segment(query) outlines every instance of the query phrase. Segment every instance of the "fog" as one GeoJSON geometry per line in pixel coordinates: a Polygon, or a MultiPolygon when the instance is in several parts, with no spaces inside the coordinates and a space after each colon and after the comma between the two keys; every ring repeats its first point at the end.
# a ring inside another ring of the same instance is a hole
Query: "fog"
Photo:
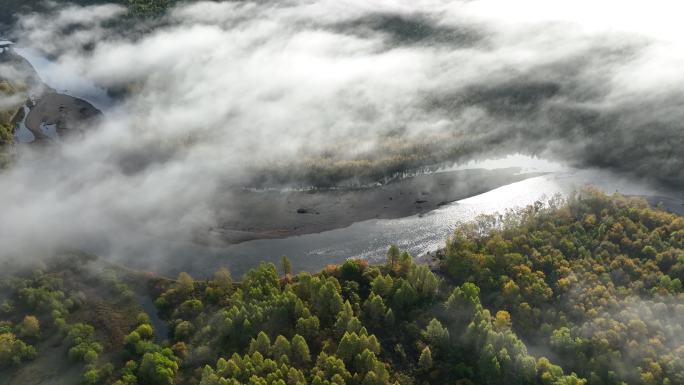
{"type": "Polygon", "coordinates": [[[684,126],[682,72],[684,33],[677,17],[680,6],[668,2],[618,1],[576,1],[563,5],[531,0],[417,1],[324,1],[200,2],[177,7],[153,22],[133,28],[117,28],[117,21],[126,16],[124,8],[114,5],[91,7],[56,6],[51,13],[20,15],[12,34],[19,46],[41,50],[71,72],[117,92],[119,103],[105,111],[106,119],[83,138],[40,149],[21,146],[16,164],[0,174],[0,200],[6,202],[0,222],[0,243],[3,256],[41,255],[60,247],[105,239],[114,244],[147,240],[188,239],[216,224],[217,192],[250,185],[264,171],[325,162],[382,161],[389,144],[399,147],[419,143],[424,152],[433,155],[414,159],[416,165],[522,152],[582,167],[600,167],[677,187],[684,186],[684,126]]]}

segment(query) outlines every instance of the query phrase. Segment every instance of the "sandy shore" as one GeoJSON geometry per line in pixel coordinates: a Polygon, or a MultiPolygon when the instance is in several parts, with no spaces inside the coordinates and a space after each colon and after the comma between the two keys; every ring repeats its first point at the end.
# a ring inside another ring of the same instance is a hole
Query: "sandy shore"
{"type": "Polygon", "coordinates": [[[356,222],[377,218],[391,219],[426,213],[448,203],[482,193],[495,188],[541,174],[519,174],[517,168],[495,170],[474,169],[454,171],[411,177],[374,188],[312,191],[251,191],[243,190],[226,192],[220,197],[219,226],[198,237],[199,242],[218,246],[243,242],[256,239],[281,238],[304,234],[321,232],[348,226],[356,222]]]}

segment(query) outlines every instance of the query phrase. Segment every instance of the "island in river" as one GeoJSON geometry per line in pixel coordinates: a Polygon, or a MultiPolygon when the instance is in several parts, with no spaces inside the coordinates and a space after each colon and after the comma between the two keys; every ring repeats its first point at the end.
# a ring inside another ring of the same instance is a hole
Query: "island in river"
{"type": "Polygon", "coordinates": [[[520,168],[513,167],[495,170],[477,169],[458,170],[419,175],[396,180],[386,184],[363,188],[349,188],[302,190],[262,190],[258,191],[247,189],[228,191],[217,196],[219,225],[198,236],[201,242],[217,246],[259,239],[285,238],[291,236],[321,232],[348,226],[354,223],[371,219],[395,219],[428,212],[452,202],[485,192],[498,187],[540,175],[540,173],[521,173],[520,168]]]}

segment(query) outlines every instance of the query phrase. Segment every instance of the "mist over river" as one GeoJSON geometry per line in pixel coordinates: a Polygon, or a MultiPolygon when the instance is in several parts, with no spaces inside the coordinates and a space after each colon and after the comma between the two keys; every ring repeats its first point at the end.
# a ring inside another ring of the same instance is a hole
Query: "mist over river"
{"type": "MultiPolygon", "coordinates": [[[[566,195],[586,185],[592,185],[609,192],[650,197],[653,202],[663,201],[670,210],[681,212],[684,207],[684,199],[681,192],[654,188],[651,184],[598,169],[574,169],[561,164],[517,154],[503,158],[471,162],[440,170],[519,168],[521,173],[530,175],[526,179],[499,187],[487,192],[471,191],[468,198],[444,205],[428,213],[395,219],[375,219],[356,222],[350,226],[333,230],[278,239],[261,239],[220,247],[206,246],[191,242],[156,238],[130,230],[134,237],[112,233],[85,239],[82,244],[73,246],[126,266],[171,276],[185,270],[195,277],[208,277],[220,267],[228,267],[236,277],[263,261],[278,263],[282,255],[290,256],[294,271],[316,271],[331,263],[339,263],[348,258],[364,258],[374,262],[382,260],[389,245],[394,244],[418,257],[443,247],[447,238],[459,224],[472,220],[480,214],[491,214],[525,206],[540,200],[544,202],[557,194],[566,195]]],[[[60,66],[31,49],[17,49],[18,53],[28,60],[50,87],[83,99],[104,110],[115,108],[115,103],[102,88],[89,81],[72,74],[65,75],[60,66]]]]}

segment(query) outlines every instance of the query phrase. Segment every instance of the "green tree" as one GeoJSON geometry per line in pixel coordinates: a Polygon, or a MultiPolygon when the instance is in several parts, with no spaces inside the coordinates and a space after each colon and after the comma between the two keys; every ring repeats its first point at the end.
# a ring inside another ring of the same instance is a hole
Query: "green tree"
{"type": "Polygon", "coordinates": [[[292,273],[292,267],[290,259],[287,256],[283,255],[281,259],[281,263],[283,274],[286,276],[290,276],[292,273]]]}
{"type": "Polygon", "coordinates": [[[327,384],[344,385],[348,383],[352,377],[342,360],[333,355],[329,355],[324,352],[321,352],[316,361],[315,367],[311,370],[312,384],[321,384],[319,385],[327,384]]]}
{"type": "Polygon", "coordinates": [[[394,285],[394,281],[390,275],[383,275],[381,274],[374,278],[371,285],[373,292],[382,297],[388,297],[391,293],[394,285]]]}
{"type": "Polygon", "coordinates": [[[303,366],[309,363],[311,359],[309,347],[305,339],[301,335],[296,334],[292,339],[291,343],[292,355],[292,362],[299,366],[303,366]]]}
{"type": "Polygon", "coordinates": [[[138,378],[140,379],[140,383],[146,385],[170,385],[174,383],[175,376],[178,370],[178,362],[170,349],[164,349],[160,352],[155,352],[145,353],[140,364],[138,371],[138,378]]]}
{"type": "Polygon", "coordinates": [[[364,316],[370,325],[380,328],[383,326],[385,316],[387,309],[381,297],[372,293],[368,298],[364,304],[364,316]]]}
{"type": "Polygon", "coordinates": [[[364,327],[360,333],[348,332],[344,334],[337,347],[337,355],[347,364],[351,364],[356,356],[360,354],[367,349],[376,355],[380,354],[381,345],[373,334],[369,337],[364,327]]]}
{"type": "Polygon", "coordinates": [[[439,284],[439,282],[437,278],[427,265],[422,265],[418,266],[414,266],[409,272],[407,278],[409,282],[415,289],[419,296],[424,299],[428,299],[436,296],[439,284]]]}
{"type": "Polygon", "coordinates": [[[35,350],[32,346],[28,345],[19,339],[17,339],[15,335],[11,333],[2,333],[0,336],[0,366],[15,365],[19,365],[22,361],[34,359],[36,354],[35,350]]]}
{"type": "Polygon", "coordinates": [[[418,365],[420,368],[426,371],[430,370],[433,366],[433,363],[432,354],[430,349],[427,345],[422,351],[419,358],[418,365]]]}
{"type": "Polygon", "coordinates": [[[181,303],[177,308],[173,315],[176,317],[181,317],[187,319],[193,319],[202,312],[204,306],[202,302],[198,299],[189,299],[181,303]]]}
{"type": "Polygon", "coordinates": [[[278,335],[273,345],[272,350],[272,354],[275,359],[279,359],[283,356],[290,358],[292,354],[292,350],[290,342],[282,335],[278,335]]]}
{"type": "Polygon", "coordinates": [[[407,252],[403,251],[399,257],[399,265],[400,271],[404,273],[409,272],[411,268],[413,265],[413,259],[411,255],[407,252]]]}
{"type": "Polygon", "coordinates": [[[252,339],[249,349],[250,354],[253,354],[254,352],[258,352],[267,357],[271,355],[271,343],[270,339],[267,334],[263,330],[258,334],[256,339],[252,339]]]}
{"type": "Polygon", "coordinates": [[[397,316],[405,316],[414,305],[418,299],[418,296],[414,287],[410,284],[404,279],[399,279],[399,283],[398,287],[395,291],[392,298],[392,306],[395,311],[397,316]]]}
{"type": "Polygon", "coordinates": [[[316,313],[323,324],[327,326],[332,322],[334,318],[343,308],[343,301],[338,288],[331,280],[327,280],[320,288],[318,292],[316,304],[316,313]]]}
{"type": "Polygon", "coordinates": [[[174,337],[178,340],[185,340],[189,338],[194,330],[194,327],[191,322],[187,321],[180,321],[176,326],[174,330],[174,337]]]}
{"type": "Polygon", "coordinates": [[[447,329],[442,325],[440,321],[435,318],[433,318],[428,324],[425,331],[423,333],[424,338],[433,346],[436,347],[444,346],[448,341],[449,337],[449,333],[447,329]]]}
{"type": "Polygon", "coordinates": [[[400,255],[400,251],[398,247],[395,245],[391,245],[388,250],[387,255],[387,265],[393,270],[398,260],[400,255]]]}
{"type": "Polygon", "coordinates": [[[318,317],[314,316],[303,318],[299,318],[296,323],[296,332],[304,337],[308,340],[313,340],[317,338],[319,333],[320,327],[320,323],[318,317]]]}

